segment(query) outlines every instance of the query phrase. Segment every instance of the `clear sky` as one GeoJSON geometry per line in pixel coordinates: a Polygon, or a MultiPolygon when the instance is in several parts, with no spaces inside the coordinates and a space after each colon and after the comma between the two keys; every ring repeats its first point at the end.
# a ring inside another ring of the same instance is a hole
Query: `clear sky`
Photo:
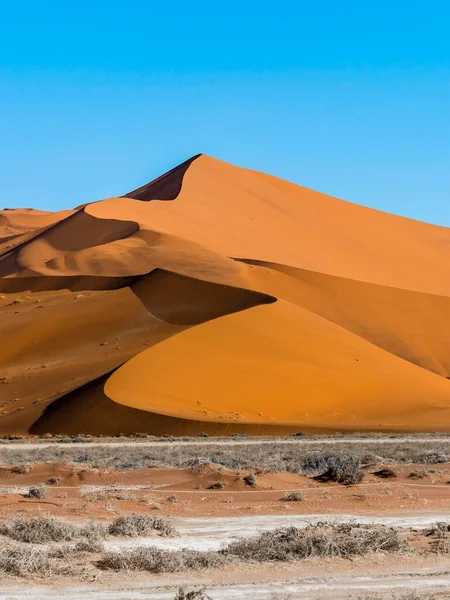
{"type": "Polygon", "coordinates": [[[0,3],[0,140],[1,206],[28,206],[56,210],[126,192],[148,181],[192,155],[202,152],[239,165],[261,170],[352,201],[415,218],[450,226],[450,4],[448,0],[298,1],[155,2],[151,0],[16,0],[0,3]]]}

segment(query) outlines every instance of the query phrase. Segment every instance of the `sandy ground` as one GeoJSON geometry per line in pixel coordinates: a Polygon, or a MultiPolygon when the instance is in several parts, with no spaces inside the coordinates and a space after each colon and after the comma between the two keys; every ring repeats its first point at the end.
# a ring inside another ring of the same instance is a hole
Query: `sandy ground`
{"type": "Polygon", "coordinates": [[[376,475],[380,465],[368,468],[362,482],[355,486],[344,486],[333,482],[325,483],[294,473],[257,472],[255,487],[249,486],[244,478],[255,470],[233,470],[214,464],[203,464],[199,467],[181,468],[146,467],[133,469],[103,469],[67,463],[44,463],[27,467],[24,474],[15,472],[15,467],[6,466],[0,467],[0,516],[48,512],[54,515],[84,518],[94,515],[99,518],[110,519],[115,515],[130,512],[151,512],[177,517],[211,517],[264,515],[353,514],[369,513],[381,516],[390,512],[435,513],[445,514],[450,511],[450,465],[446,463],[435,465],[395,465],[395,477],[386,479],[376,475]],[[40,500],[25,497],[30,486],[45,484],[46,496],[40,500]],[[302,492],[302,501],[284,501],[284,494],[290,491],[302,492]],[[218,483],[222,489],[210,489],[218,483]],[[420,475],[418,479],[411,477],[411,473],[420,475]]]}
{"type": "Polygon", "coordinates": [[[120,470],[110,469],[96,469],[64,463],[34,465],[25,473],[14,473],[9,466],[0,468],[0,515],[16,513],[29,514],[46,511],[53,514],[78,516],[84,518],[92,514],[104,519],[127,512],[144,512],[150,510],[173,516],[187,517],[264,515],[268,514],[363,513],[383,514],[387,511],[442,512],[449,510],[450,492],[450,467],[447,463],[425,467],[421,465],[404,465],[395,467],[396,478],[383,480],[369,471],[358,486],[349,487],[334,483],[322,483],[295,473],[259,473],[255,488],[247,485],[243,478],[253,470],[233,470],[211,464],[203,465],[199,468],[170,469],[166,468],[144,468],[120,470]],[[56,476],[57,485],[46,485],[46,497],[41,500],[23,498],[31,485],[45,484],[56,476]],[[304,500],[298,502],[285,502],[282,498],[287,491],[301,491],[304,500]],[[224,489],[207,489],[219,482],[224,489]],[[419,471],[420,479],[411,478],[409,474],[419,471]]]}
{"type": "MultiPolygon", "coordinates": [[[[107,540],[106,547],[113,550],[130,548],[137,545],[157,546],[169,550],[183,549],[214,550],[237,538],[251,536],[261,531],[284,526],[304,527],[308,524],[329,520],[371,523],[402,527],[418,536],[420,531],[436,521],[450,521],[450,465],[395,465],[395,479],[381,479],[373,473],[381,466],[370,467],[361,484],[349,487],[334,483],[322,483],[297,474],[260,472],[255,488],[249,488],[242,479],[250,470],[232,470],[212,463],[185,469],[147,468],[120,470],[90,468],[86,466],[66,463],[35,464],[25,473],[12,472],[10,466],[0,467],[0,517],[52,514],[61,519],[82,522],[94,517],[108,522],[120,514],[139,513],[173,517],[179,536],[172,538],[157,537],[107,540]],[[48,482],[51,477],[58,477],[58,484],[46,484],[47,496],[41,500],[24,497],[30,486],[48,482]],[[283,501],[286,490],[302,491],[304,499],[298,502],[283,501]],[[222,480],[226,487],[221,490],[208,489],[209,485],[222,480]],[[412,479],[409,475],[418,470],[421,479],[412,479]]],[[[392,590],[416,590],[441,592],[450,587],[449,558],[426,554],[416,554],[408,556],[382,556],[342,561],[309,561],[287,565],[241,566],[192,574],[159,575],[102,573],[98,580],[88,574],[84,580],[53,580],[50,586],[46,582],[6,580],[0,595],[2,599],[32,598],[37,600],[71,598],[130,600],[172,600],[178,587],[182,585],[189,589],[204,585],[212,599],[252,599],[295,598],[361,598],[369,591],[378,592],[388,599],[392,590]]],[[[1,446],[20,447],[20,443],[1,446]]]]}

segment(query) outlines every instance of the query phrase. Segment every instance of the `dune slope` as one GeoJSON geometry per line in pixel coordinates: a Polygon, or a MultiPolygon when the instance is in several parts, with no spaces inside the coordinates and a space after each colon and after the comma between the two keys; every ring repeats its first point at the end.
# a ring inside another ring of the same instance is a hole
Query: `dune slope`
{"type": "Polygon", "coordinates": [[[450,337],[445,326],[450,318],[449,229],[407,219],[340,200],[261,173],[242,169],[199,154],[159,178],[127,194],[56,213],[20,209],[0,211],[0,327],[3,342],[0,352],[0,433],[125,433],[140,430],[155,434],[232,433],[278,433],[301,430],[320,431],[347,430],[448,431],[450,427],[450,337]]]}

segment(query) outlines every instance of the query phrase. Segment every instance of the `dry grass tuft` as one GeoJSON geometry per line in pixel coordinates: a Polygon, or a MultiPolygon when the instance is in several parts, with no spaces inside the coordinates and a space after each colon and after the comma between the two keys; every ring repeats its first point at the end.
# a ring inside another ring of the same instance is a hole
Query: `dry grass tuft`
{"type": "Polygon", "coordinates": [[[373,475],[383,479],[389,479],[396,478],[397,476],[396,472],[392,469],[388,467],[383,467],[383,468],[375,472],[373,472],[373,475]]]}
{"type": "Polygon", "coordinates": [[[170,573],[191,570],[198,570],[216,567],[223,565],[227,559],[218,552],[212,551],[206,552],[191,550],[171,551],[163,550],[153,547],[139,547],[129,550],[124,550],[117,552],[106,552],[97,564],[100,568],[105,569],[119,571],[123,570],[140,571],[145,571],[155,573],[162,573],[166,572],[170,573]]]}
{"type": "Polygon", "coordinates": [[[0,531],[4,535],[16,541],[28,543],[39,544],[54,542],[70,541],[77,536],[78,530],[74,525],[57,520],[49,516],[41,516],[29,518],[21,517],[13,519],[9,522],[3,522],[0,531]]]}
{"type": "Polygon", "coordinates": [[[70,565],[65,559],[62,560],[53,556],[48,550],[38,547],[14,545],[11,544],[0,547],[0,573],[22,577],[30,576],[47,577],[58,575],[71,575],[76,572],[75,568],[70,565]]]}
{"type": "Polygon", "coordinates": [[[15,465],[11,467],[11,472],[17,474],[26,474],[31,471],[31,465],[27,464],[22,464],[20,465],[15,465]]]}
{"type": "Polygon", "coordinates": [[[95,521],[95,520],[91,520],[80,529],[78,533],[79,537],[102,540],[106,538],[108,531],[108,527],[101,523],[95,521]]]}
{"type": "Polygon", "coordinates": [[[398,552],[407,550],[407,546],[396,529],[380,526],[368,526],[351,524],[324,524],[309,526],[305,529],[298,529],[294,527],[278,529],[264,532],[257,536],[232,542],[223,552],[240,560],[252,562],[287,561],[316,557],[327,558],[335,557],[346,558],[376,552],[398,552]]]}
{"type": "Polygon", "coordinates": [[[300,492],[286,492],[281,500],[286,501],[300,501],[304,500],[304,493],[300,492]]]}
{"type": "Polygon", "coordinates": [[[316,480],[322,482],[329,482],[331,481],[340,483],[344,485],[353,485],[359,483],[362,479],[364,474],[361,468],[361,462],[360,457],[353,455],[339,457],[333,456],[327,458],[323,466],[323,472],[315,477],[316,480]]]}
{"type": "Polygon", "coordinates": [[[81,540],[75,545],[74,549],[76,553],[100,553],[104,551],[104,545],[102,540],[98,538],[88,537],[82,540],[81,540]]]}
{"type": "Polygon", "coordinates": [[[47,494],[47,491],[45,485],[40,485],[38,486],[34,486],[29,488],[28,495],[27,493],[25,497],[31,498],[40,499],[44,498],[47,494]]]}
{"type": "Polygon", "coordinates": [[[256,487],[257,483],[257,479],[255,474],[253,473],[249,473],[251,474],[246,475],[243,479],[246,484],[252,487],[256,487]]]}
{"type": "Polygon", "coordinates": [[[440,554],[450,554],[450,524],[445,522],[438,522],[434,524],[427,530],[426,535],[432,537],[431,547],[433,552],[440,554]]]}
{"type": "Polygon", "coordinates": [[[218,489],[221,490],[225,488],[225,483],[224,481],[221,481],[214,483],[206,488],[212,490],[218,489]]]}
{"type": "Polygon", "coordinates": [[[176,531],[171,520],[167,518],[132,514],[118,517],[109,527],[108,530],[109,535],[118,536],[137,537],[149,535],[154,531],[158,531],[163,537],[171,537],[175,535],[176,531]]]}
{"type": "Polygon", "coordinates": [[[421,479],[426,478],[430,471],[426,469],[414,469],[409,473],[408,477],[414,479],[421,479]]]}
{"type": "Polygon", "coordinates": [[[210,596],[207,595],[204,589],[193,591],[187,592],[184,587],[179,589],[174,598],[174,600],[211,600],[210,596]]]}

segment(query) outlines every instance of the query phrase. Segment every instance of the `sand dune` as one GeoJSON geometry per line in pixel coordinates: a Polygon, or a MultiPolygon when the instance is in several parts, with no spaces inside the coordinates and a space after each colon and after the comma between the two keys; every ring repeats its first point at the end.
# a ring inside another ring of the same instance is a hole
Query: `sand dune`
{"type": "Polygon", "coordinates": [[[123,433],[140,430],[158,434],[214,433],[355,430],[442,431],[450,429],[450,337],[445,326],[450,317],[450,288],[447,251],[450,243],[450,230],[355,205],[258,172],[242,169],[199,154],[156,180],[121,197],[111,198],[57,213],[21,209],[0,211],[0,325],[3,343],[0,352],[0,432],[123,433]]]}

